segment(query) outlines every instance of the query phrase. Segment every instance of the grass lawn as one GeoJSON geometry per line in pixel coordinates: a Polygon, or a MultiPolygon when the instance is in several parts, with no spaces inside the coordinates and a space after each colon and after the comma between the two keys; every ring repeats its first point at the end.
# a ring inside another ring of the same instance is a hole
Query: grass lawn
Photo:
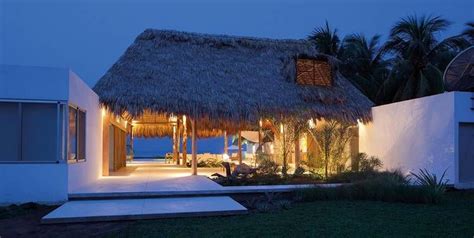
{"type": "Polygon", "coordinates": [[[449,192],[446,201],[440,204],[432,205],[375,202],[367,201],[325,201],[295,204],[292,209],[266,213],[253,213],[248,215],[227,217],[172,219],[136,222],[119,231],[109,234],[110,237],[245,237],[361,237],[366,236],[375,237],[474,237],[474,191],[468,192],[449,192]]]}

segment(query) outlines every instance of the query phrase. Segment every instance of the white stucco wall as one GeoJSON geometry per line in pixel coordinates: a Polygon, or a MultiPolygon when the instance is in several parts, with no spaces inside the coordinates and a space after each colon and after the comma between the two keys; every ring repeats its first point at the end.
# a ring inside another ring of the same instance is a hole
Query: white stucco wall
{"type": "Polygon", "coordinates": [[[2,65],[0,65],[0,98],[7,99],[17,99],[40,100],[52,100],[65,101],[68,97],[68,80],[69,70],[65,68],[58,68],[34,66],[2,65]]]}
{"type": "MultiPolygon", "coordinates": [[[[474,99],[474,93],[462,92],[456,92],[454,96],[455,100],[455,120],[457,123],[459,125],[459,123],[474,123],[474,110],[471,110],[471,108],[474,108],[474,100],[470,98],[473,97],[474,99]]],[[[456,174],[458,174],[458,170],[459,166],[458,162],[459,154],[459,126],[455,127],[455,141],[456,147],[455,154],[456,162],[455,160],[456,166],[456,174]]],[[[455,177],[455,183],[456,187],[461,188],[474,188],[474,183],[464,184],[460,184],[458,177],[455,177]]],[[[472,172],[474,173],[474,169],[472,172]]]]}
{"type": "Polygon", "coordinates": [[[370,155],[378,156],[384,162],[384,168],[389,170],[400,169],[405,172],[416,171],[420,169],[426,169],[440,176],[447,168],[446,177],[452,185],[457,183],[458,135],[459,122],[474,122],[474,113],[470,110],[471,104],[471,93],[461,92],[450,92],[381,106],[372,107],[373,121],[365,125],[359,124],[359,145],[360,152],[364,152],[370,155]]]}
{"type": "Polygon", "coordinates": [[[70,72],[69,81],[69,103],[86,110],[86,161],[77,163],[69,164],[68,169],[69,192],[70,192],[95,180],[100,176],[102,169],[102,117],[101,110],[99,106],[99,98],[86,83],[81,80],[75,73],[70,72]]]}
{"type": "MultiPolygon", "coordinates": [[[[57,203],[67,200],[67,166],[65,162],[55,163],[56,162],[46,163],[22,162],[18,163],[0,163],[0,204],[33,202],[48,203],[57,203]]],[[[0,65],[0,100],[35,100],[59,101],[66,103],[68,92],[68,70],[58,68],[22,66],[0,65]]]]}
{"type": "Polygon", "coordinates": [[[56,204],[67,200],[67,165],[63,163],[61,164],[0,164],[0,204],[22,203],[31,202],[50,204],[56,204]]]}

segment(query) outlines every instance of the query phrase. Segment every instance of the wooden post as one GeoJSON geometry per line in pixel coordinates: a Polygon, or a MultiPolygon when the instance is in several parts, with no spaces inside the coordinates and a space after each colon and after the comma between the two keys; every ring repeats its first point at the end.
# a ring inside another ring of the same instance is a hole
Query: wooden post
{"type": "Polygon", "coordinates": [[[262,147],[262,133],[263,135],[262,126],[262,119],[260,119],[259,122],[258,138],[258,143],[257,150],[259,147],[261,151],[263,152],[263,148],[261,148],[260,147],[262,147]]]}
{"type": "Polygon", "coordinates": [[[176,124],[173,123],[172,128],[173,126],[173,135],[172,139],[173,155],[173,161],[176,162],[177,158],[177,145],[176,147],[177,131],[176,124]]]}
{"type": "Polygon", "coordinates": [[[182,147],[183,161],[183,165],[186,165],[187,161],[187,126],[186,117],[184,114],[182,119],[183,121],[183,132],[182,147]]]}
{"type": "Polygon", "coordinates": [[[242,164],[242,145],[241,136],[241,132],[239,129],[238,136],[238,158],[239,164],[242,164]]]}
{"type": "Polygon", "coordinates": [[[228,154],[228,142],[227,133],[228,132],[224,131],[224,154],[228,154]]]}
{"type": "Polygon", "coordinates": [[[133,125],[131,125],[130,128],[130,143],[131,157],[131,161],[135,160],[134,159],[134,140],[133,129],[133,125]]]}
{"type": "Polygon", "coordinates": [[[179,165],[180,165],[180,141],[181,127],[179,118],[178,116],[177,122],[176,129],[177,127],[176,140],[176,157],[177,159],[176,164],[179,165]]]}
{"type": "Polygon", "coordinates": [[[197,175],[197,156],[196,135],[197,126],[196,124],[196,120],[194,117],[192,120],[191,118],[192,136],[192,161],[191,165],[192,169],[192,175],[197,175]]]}
{"type": "Polygon", "coordinates": [[[294,140],[295,151],[294,156],[295,154],[295,169],[299,167],[300,167],[301,158],[300,149],[300,138],[298,130],[298,128],[295,128],[295,142],[294,140]]]}

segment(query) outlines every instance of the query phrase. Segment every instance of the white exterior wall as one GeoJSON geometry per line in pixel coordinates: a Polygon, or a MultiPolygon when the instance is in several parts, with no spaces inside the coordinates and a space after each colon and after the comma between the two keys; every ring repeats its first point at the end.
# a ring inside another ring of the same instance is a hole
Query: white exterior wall
{"type": "Polygon", "coordinates": [[[45,100],[66,101],[68,98],[68,83],[67,79],[69,74],[69,70],[65,68],[56,68],[46,67],[28,66],[6,65],[0,65],[0,98],[5,99],[16,99],[39,100],[45,100]]]}
{"type": "Polygon", "coordinates": [[[72,104],[86,110],[86,162],[68,164],[64,160],[57,163],[38,163],[30,162],[0,163],[0,204],[23,203],[27,202],[52,203],[59,203],[68,200],[68,193],[73,189],[84,185],[99,177],[101,172],[102,150],[102,121],[98,97],[77,75],[65,68],[57,68],[26,66],[20,66],[0,65],[0,101],[20,101],[24,100],[43,101],[59,101],[66,104],[72,104]]]}
{"type": "Polygon", "coordinates": [[[440,176],[447,169],[446,176],[450,184],[458,184],[458,146],[458,131],[460,122],[474,122],[474,113],[470,110],[471,106],[470,93],[460,92],[450,92],[437,95],[389,104],[372,108],[373,121],[365,125],[359,124],[359,150],[369,155],[378,156],[383,162],[384,168],[390,170],[399,169],[407,173],[411,171],[416,172],[420,169],[425,169],[440,176]]]}
{"type": "MultiPolygon", "coordinates": [[[[474,107],[474,100],[470,97],[474,97],[474,93],[462,92],[456,92],[454,96],[455,104],[455,120],[457,124],[462,123],[474,123],[474,111],[470,109],[474,107]]],[[[455,154],[456,162],[455,160],[456,166],[456,174],[458,174],[459,150],[458,145],[459,147],[458,139],[459,141],[459,126],[455,126],[455,141],[456,147],[455,154]]],[[[455,186],[459,188],[474,188],[474,184],[460,184],[457,175],[454,181],[455,181],[455,186]]]]}
{"type": "MultiPolygon", "coordinates": [[[[67,200],[67,167],[66,163],[0,163],[0,204],[33,202],[50,203],[57,203],[67,200]]],[[[68,78],[69,73],[67,69],[43,67],[20,66],[0,65],[0,100],[49,100],[65,102],[67,100],[68,78]]]]}
{"type": "Polygon", "coordinates": [[[35,202],[49,204],[59,203],[67,200],[67,165],[64,163],[60,164],[0,164],[0,204],[35,202]]]}
{"type": "Polygon", "coordinates": [[[101,175],[102,169],[102,114],[99,105],[99,100],[98,95],[93,92],[77,75],[71,72],[69,79],[69,103],[78,107],[86,111],[86,161],[82,162],[69,164],[68,169],[69,192],[70,192],[95,180],[101,175]]]}

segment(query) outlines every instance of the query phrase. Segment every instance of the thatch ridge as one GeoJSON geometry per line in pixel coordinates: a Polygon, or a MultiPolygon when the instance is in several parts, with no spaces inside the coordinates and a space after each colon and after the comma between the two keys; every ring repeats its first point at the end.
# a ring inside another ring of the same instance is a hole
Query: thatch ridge
{"type": "Polygon", "coordinates": [[[211,121],[224,121],[226,125],[232,124],[239,125],[251,122],[255,123],[262,117],[297,116],[334,119],[353,123],[358,119],[365,121],[371,120],[370,108],[374,104],[337,71],[337,64],[335,59],[325,55],[318,54],[312,44],[305,40],[285,40],[192,33],[164,30],[147,29],[137,37],[134,42],[119,59],[95,85],[94,90],[99,95],[101,103],[108,109],[121,116],[125,111],[133,117],[138,117],[148,110],[154,113],[165,114],[173,113],[178,115],[183,114],[200,119],[211,121]],[[299,57],[309,57],[327,59],[333,67],[334,86],[330,88],[311,86],[300,86],[295,83],[296,68],[295,61],[299,57]]]}

